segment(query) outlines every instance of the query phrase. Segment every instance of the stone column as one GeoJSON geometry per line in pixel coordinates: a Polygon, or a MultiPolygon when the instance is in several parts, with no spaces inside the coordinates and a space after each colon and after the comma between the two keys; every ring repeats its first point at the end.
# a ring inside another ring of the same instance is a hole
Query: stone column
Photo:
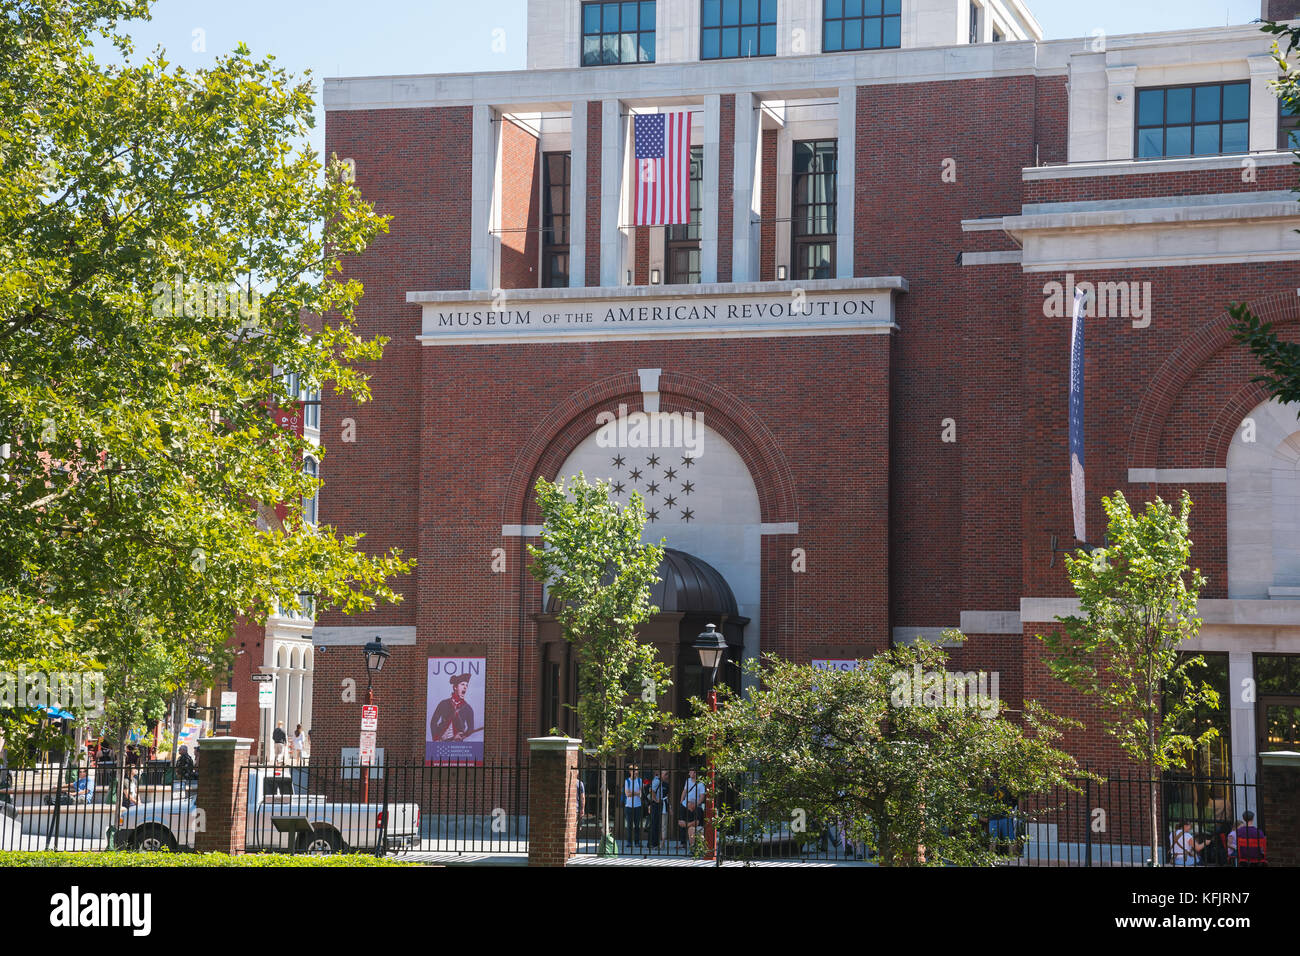
{"type": "Polygon", "coordinates": [[[581,99],[571,102],[570,166],[569,271],[569,288],[578,288],[586,285],[587,199],[588,139],[587,134],[587,103],[581,99]]]}
{"type": "Polygon", "coordinates": [[[244,853],[248,799],[248,767],[251,739],[234,737],[200,738],[197,747],[199,754],[196,806],[202,813],[196,815],[193,841],[197,852],[244,853]]]}
{"type": "Polygon", "coordinates": [[[494,267],[493,244],[494,237],[491,232],[497,162],[497,125],[493,109],[485,105],[473,106],[472,122],[470,289],[485,290],[492,288],[494,267]]]}
{"type": "Polygon", "coordinates": [[[626,164],[626,128],[621,115],[623,104],[619,99],[602,100],[601,167],[600,274],[600,286],[621,286],[625,284],[627,230],[622,229],[626,164]]]}
{"type": "Polygon", "coordinates": [[[562,867],[577,851],[577,767],[581,740],[563,737],[529,738],[528,843],[528,866],[562,867]]]}
{"type": "Polygon", "coordinates": [[[721,110],[721,95],[709,94],[704,97],[703,164],[700,255],[702,284],[718,283],[719,187],[721,110]]]}
{"type": "Polygon", "coordinates": [[[844,86],[839,89],[838,102],[836,212],[836,278],[851,278],[854,274],[855,238],[855,199],[856,145],[856,86],[844,86]]]}

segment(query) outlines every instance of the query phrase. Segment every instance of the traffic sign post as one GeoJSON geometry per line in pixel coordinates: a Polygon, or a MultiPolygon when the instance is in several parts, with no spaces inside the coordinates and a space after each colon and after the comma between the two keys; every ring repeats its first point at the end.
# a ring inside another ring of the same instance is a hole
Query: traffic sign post
{"type": "Polygon", "coordinates": [[[362,705],[361,732],[372,732],[377,731],[378,705],[370,704],[362,705]]]}
{"type": "Polygon", "coordinates": [[[225,722],[232,722],[236,720],[237,692],[231,691],[221,691],[220,712],[220,721],[225,722]]]}
{"type": "MultiPolygon", "coordinates": [[[[376,735],[374,731],[361,731],[359,745],[359,764],[363,767],[369,768],[374,762],[374,755],[376,743],[376,735]]],[[[369,773],[368,768],[365,772],[368,778],[369,773]]]]}

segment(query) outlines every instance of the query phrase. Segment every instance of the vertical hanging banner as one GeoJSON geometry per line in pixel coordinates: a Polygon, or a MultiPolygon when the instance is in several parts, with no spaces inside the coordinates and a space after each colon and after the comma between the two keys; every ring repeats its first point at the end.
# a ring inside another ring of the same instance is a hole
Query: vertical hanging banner
{"type": "Polygon", "coordinates": [[[634,146],[636,174],[634,222],[635,226],[686,224],[690,223],[690,160],[691,114],[687,110],[681,112],[634,115],[634,146]]]}
{"type": "Polygon", "coordinates": [[[1084,336],[1087,295],[1083,289],[1076,287],[1075,292],[1071,340],[1069,391],[1069,429],[1070,479],[1074,532],[1077,541],[1086,542],[1086,492],[1084,460],[1084,336]]]}
{"type": "Polygon", "coordinates": [[[484,764],[485,658],[428,658],[426,728],[426,765],[457,763],[484,764]]]}

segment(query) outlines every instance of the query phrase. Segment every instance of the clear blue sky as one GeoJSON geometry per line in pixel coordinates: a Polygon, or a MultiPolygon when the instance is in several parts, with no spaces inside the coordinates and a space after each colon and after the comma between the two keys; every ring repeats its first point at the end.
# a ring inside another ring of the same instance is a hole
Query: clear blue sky
{"type": "MultiPolygon", "coordinates": [[[[186,68],[200,68],[243,40],[255,54],[274,54],[278,63],[296,75],[310,71],[318,86],[322,77],[416,73],[436,73],[523,69],[525,62],[527,0],[255,0],[156,0],[151,21],[132,24],[129,31],[140,54],[162,45],[170,61],[186,68]],[[503,30],[504,49],[494,52],[494,30],[503,30]]],[[[1048,39],[1088,36],[1100,28],[1109,35],[1248,23],[1260,14],[1260,0],[1026,0],[1048,39]]],[[[318,108],[318,124],[311,141],[316,150],[323,148],[323,117],[318,108]]]]}

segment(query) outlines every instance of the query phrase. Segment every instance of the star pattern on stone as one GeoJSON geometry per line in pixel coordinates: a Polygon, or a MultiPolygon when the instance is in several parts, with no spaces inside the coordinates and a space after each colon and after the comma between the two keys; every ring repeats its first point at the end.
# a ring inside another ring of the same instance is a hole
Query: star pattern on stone
{"type": "Polygon", "coordinates": [[[612,463],[613,467],[620,469],[624,467],[625,460],[623,456],[620,455],[613,458],[612,463]]]}
{"type": "Polygon", "coordinates": [[[694,463],[694,456],[683,456],[681,460],[683,466],[690,468],[694,463]]]}
{"type": "Polygon", "coordinates": [[[624,485],[620,482],[616,482],[612,487],[613,492],[618,495],[624,494],[624,485]]]}
{"type": "Polygon", "coordinates": [[[648,484],[647,489],[649,494],[653,495],[658,493],[659,485],[658,483],[653,481],[648,484]]]}
{"type": "Polygon", "coordinates": [[[664,499],[663,503],[666,507],[671,508],[675,507],[677,500],[675,496],[669,496],[664,499]]]}
{"type": "Polygon", "coordinates": [[[652,455],[647,458],[648,465],[652,468],[657,467],[660,459],[657,455],[652,455]]]}
{"type": "Polygon", "coordinates": [[[668,468],[664,474],[665,479],[671,481],[675,479],[677,475],[677,471],[672,468],[668,468]]]}
{"type": "Polygon", "coordinates": [[[688,495],[692,493],[694,489],[694,483],[689,481],[683,482],[682,489],[681,489],[684,494],[688,495]]]}
{"type": "Polygon", "coordinates": [[[694,516],[694,512],[690,509],[686,509],[681,513],[681,517],[683,521],[688,523],[694,516]]]}
{"type": "Polygon", "coordinates": [[[642,473],[639,469],[633,469],[629,474],[629,478],[633,481],[639,481],[641,477],[642,473]]]}
{"type": "Polygon", "coordinates": [[[650,510],[647,514],[647,518],[649,522],[654,522],[658,520],[658,514],[657,510],[650,510]]]}

